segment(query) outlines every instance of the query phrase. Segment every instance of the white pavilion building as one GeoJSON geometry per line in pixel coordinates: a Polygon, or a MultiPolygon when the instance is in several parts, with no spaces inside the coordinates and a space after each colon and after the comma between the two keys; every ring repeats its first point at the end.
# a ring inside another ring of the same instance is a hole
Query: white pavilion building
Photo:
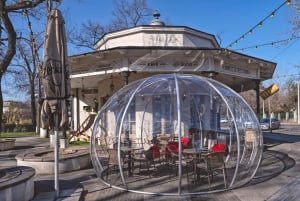
{"type": "Polygon", "coordinates": [[[210,34],[185,26],[168,26],[159,20],[159,13],[154,14],[155,19],[148,25],[144,25],[113,32],[105,34],[95,45],[96,51],[71,56],[68,58],[71,74],[72,104],[71,108],[72,120],[72,127],[76,130],[79,126],[88,116],[90,112],[100,109],[110,96],[125,85],[139,79],[149,77],[158,74],[176,73],[181,74],[192,74],[210,77],[228,86],[237,92],[247,91],[253,88],[256,92],[257,108],[259,108],[259,88],[260,82],[272,78],[276,65],[276,63],[247,55],[227,49],[221,48],[214,35],[210,34]]]}

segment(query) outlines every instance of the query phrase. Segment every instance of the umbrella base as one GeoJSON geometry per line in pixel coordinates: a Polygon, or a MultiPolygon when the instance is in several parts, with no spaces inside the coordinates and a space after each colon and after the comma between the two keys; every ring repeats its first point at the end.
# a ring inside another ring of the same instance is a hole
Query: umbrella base
{"type": "Polygon", "coordinates": [[[40,138],[47,138],[48,136],[48,130],[46,129],[40,128],[40,138]]]}
{"type": "Polygon", "coordinates": [[[68,148],[69,144],[69,140],[67,139],[60,139],[60,148],[68,148]]]}
{"type": "Polygon", "coordinates": [[[55,143],[54,140],[54,135],[52,134],[49,135],[50,143],[50,147],[54,147],[55,143]]]}
{"type": "MultiPolygon", "coordinates": [[[[69,140],[67,139],[59,139],[59,148],[68,148],[69,142],[69,140]]],[[[54,135],[49,134],[51,135],[49,135],[50,139],[50,147],[54,147],[55,145],[54,135]]]]}

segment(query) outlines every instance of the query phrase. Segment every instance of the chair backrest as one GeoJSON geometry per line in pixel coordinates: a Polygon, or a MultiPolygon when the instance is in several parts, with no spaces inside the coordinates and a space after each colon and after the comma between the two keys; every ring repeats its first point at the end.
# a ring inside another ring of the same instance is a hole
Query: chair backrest
{"type": "Polygon", "coordinates": [[[166,147],[167,149],[169,146],[172,150],[176,150],[178,154],[179,147],[178,149],[178,142],[176,141],[170,141],[170,143],[169,141],[166,147]]]}
{"type": "Polygon", "coordinates": [[[157,145],[153,145],[150,149],[152,150],[153,156],[154,159],[159,158],[160,158],[160,147],[157,145]]]}
{"type": "MultiPolygon", "coordinates": [[[[108,163],[111,165],[119,165],[118,156],[118,150],[116,149],[108,149],[109,159],[108,163]]],[[[121,163],[123,163],[123,162],[125,155],[123,151],[122,150],[120,154],[121,159],[121,163]]]]}
{"type": "Polygon", "coordinates": [[[168,147],[167,147],[169,151],[173,152],[174,154],[178,154],[179,153],[178,146],[172,145],[168,145],[168,147]]]}
{"type": "Polygon", "coordinates": [[[179,151],[178,144],[178,142],[171,141],[170,143],[169,141],[165,149],[165,157],[168,158],[169,158],[173,155],[178,155],[179,151]]]}
{"type": "Polygon", "coordinates": [[[213,169],[219,168],[223,168],[224,166],[224,152],[213,152],[207,155],[207,162],[206,160],[208,168],[213,169]]]}
{"type": "Polygon", "coordinates": [[[96,138],[98,139],[98,143],[100,146],[102,150],[107,150],[108,149],[108,145],[107,140],[105,136],[100,136],[102,137],[96,138]]]}
{"type": "Polygon", "coordinates": [[[147,160],[152,161],[154,158],[153,154],[153,150],[151,148],[149,149],[144,151],[144,155],[147,160]]]}
{"type": "Polygon", "coordinates": [[[116,143],[117,145],[117,137],[113,136],[106,136],[106,140],[108,147],[113,148],[116,143]]]}

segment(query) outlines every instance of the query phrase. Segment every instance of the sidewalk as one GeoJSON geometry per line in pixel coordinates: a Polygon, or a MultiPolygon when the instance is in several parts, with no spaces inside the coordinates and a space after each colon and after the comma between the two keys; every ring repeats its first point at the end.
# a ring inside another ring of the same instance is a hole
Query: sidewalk
{"type": "MultiPolygon", "coordinates": [[[[176,201],[187,200],[220,201],[218,200],[227,201],[262,201],[266,200],[270,201],[281,200],[293,201],[290,199],[282,199],[287,198],[291,195],[289,192],[299,192],[299,185],[291,185],[290,180],[300,175],[300,157],[296,150],[300,150],[300,145],[299,141],[294,143],[272,144],[267,144],[267,149],[264,154],[262,163],[256,175],[250,184],[240,188],[218,193],[204,195],[184,196],[166,196],[144,195],[124,192],[105,186],[95,179],[90,179],[92,180],[82,182],[84,189],[88,190],[83,199],[87,201],[104,200],[171,200],[176,201]]],[[[300,200],[300,196],[298,195],[294,200],[300,200]]],[[[298,182],[298,179],[294,184],[298,182]]]]}
{"type": "MultiPolygon", "coordinates": [[[[140,200],[172,200],[176,201],[187,200],[203,200],[216,201],[220,200],[225,201],[260,201],[269,200],[267,201],[284,200],[284,196],[293,195],[289,192],[299,192],[300,158],[299,152],[300,148],[300,126],[296,126],[292,129],[281,129],[270,133],[264,132],[266,150],[263,155],[262,164],[251,183],[243,187],[219,193],[203,195],[183,196],[170,196],[148,195],[126,192],[108,187],[100,182],[97,177],[93,168],[77,171],[67,173],[59,174],[59,180],[60,198],[55,199],[54,184],[54,175],[35,176],[35,181],[34,188],[35,196],[34,201],[47,201],[52,200],[79,201],[114,200],[129,200],[133,201],[140,200]],[[284,144],[276,140],[282,140],[283,137],[285,140],[284,144]],[[274,142],[274,138],[268,143],[270,137],[276,137],[274,142]],[[292,135],[288,135],[289,131],[292,135]],[[282,136],[283,134],[287,137],[282,136]]],[[[41,149],[49,145],[49,139],[41,139],[38,136],[18,139],[17,138],[15,150],[6,151],[0,152],[1,166],[16,165],[14,157],[17,154],[32,148],[37,149],[41,149]]],[[[295,198],[287,200],[300,200],[299,194],[295,194],[295,198]]]]}

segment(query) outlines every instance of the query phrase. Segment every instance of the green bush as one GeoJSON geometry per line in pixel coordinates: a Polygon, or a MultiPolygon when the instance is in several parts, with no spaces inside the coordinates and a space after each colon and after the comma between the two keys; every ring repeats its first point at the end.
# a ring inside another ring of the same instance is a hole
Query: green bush
{"type": "Polygon", "coordinates": [[[2,133],[19,132],[35,132],[35,128],[36,129],[32,124],[22,124],[24,125],[20,124],[2,124],[2,133]]]}
{"type": "Polygon", "coordinates": [[[15,133],[11,132],[9,133],[2,133],[0,134],[0,138],[18,138],[31,136],[35,136],[37,134],[34,132],[21,132],[15,133]]]}
{"type": "Polygon", "coordinates": [[[25,124],[21,126],[21,132],[35,132],[36,128],[36,127],[31,124],[25,124]]]}
{"type": "Polygon", "coordinates": [[[5,133],[13,132],[16,126],[16,124],[2,124],[2,132],[5,133]]]}

